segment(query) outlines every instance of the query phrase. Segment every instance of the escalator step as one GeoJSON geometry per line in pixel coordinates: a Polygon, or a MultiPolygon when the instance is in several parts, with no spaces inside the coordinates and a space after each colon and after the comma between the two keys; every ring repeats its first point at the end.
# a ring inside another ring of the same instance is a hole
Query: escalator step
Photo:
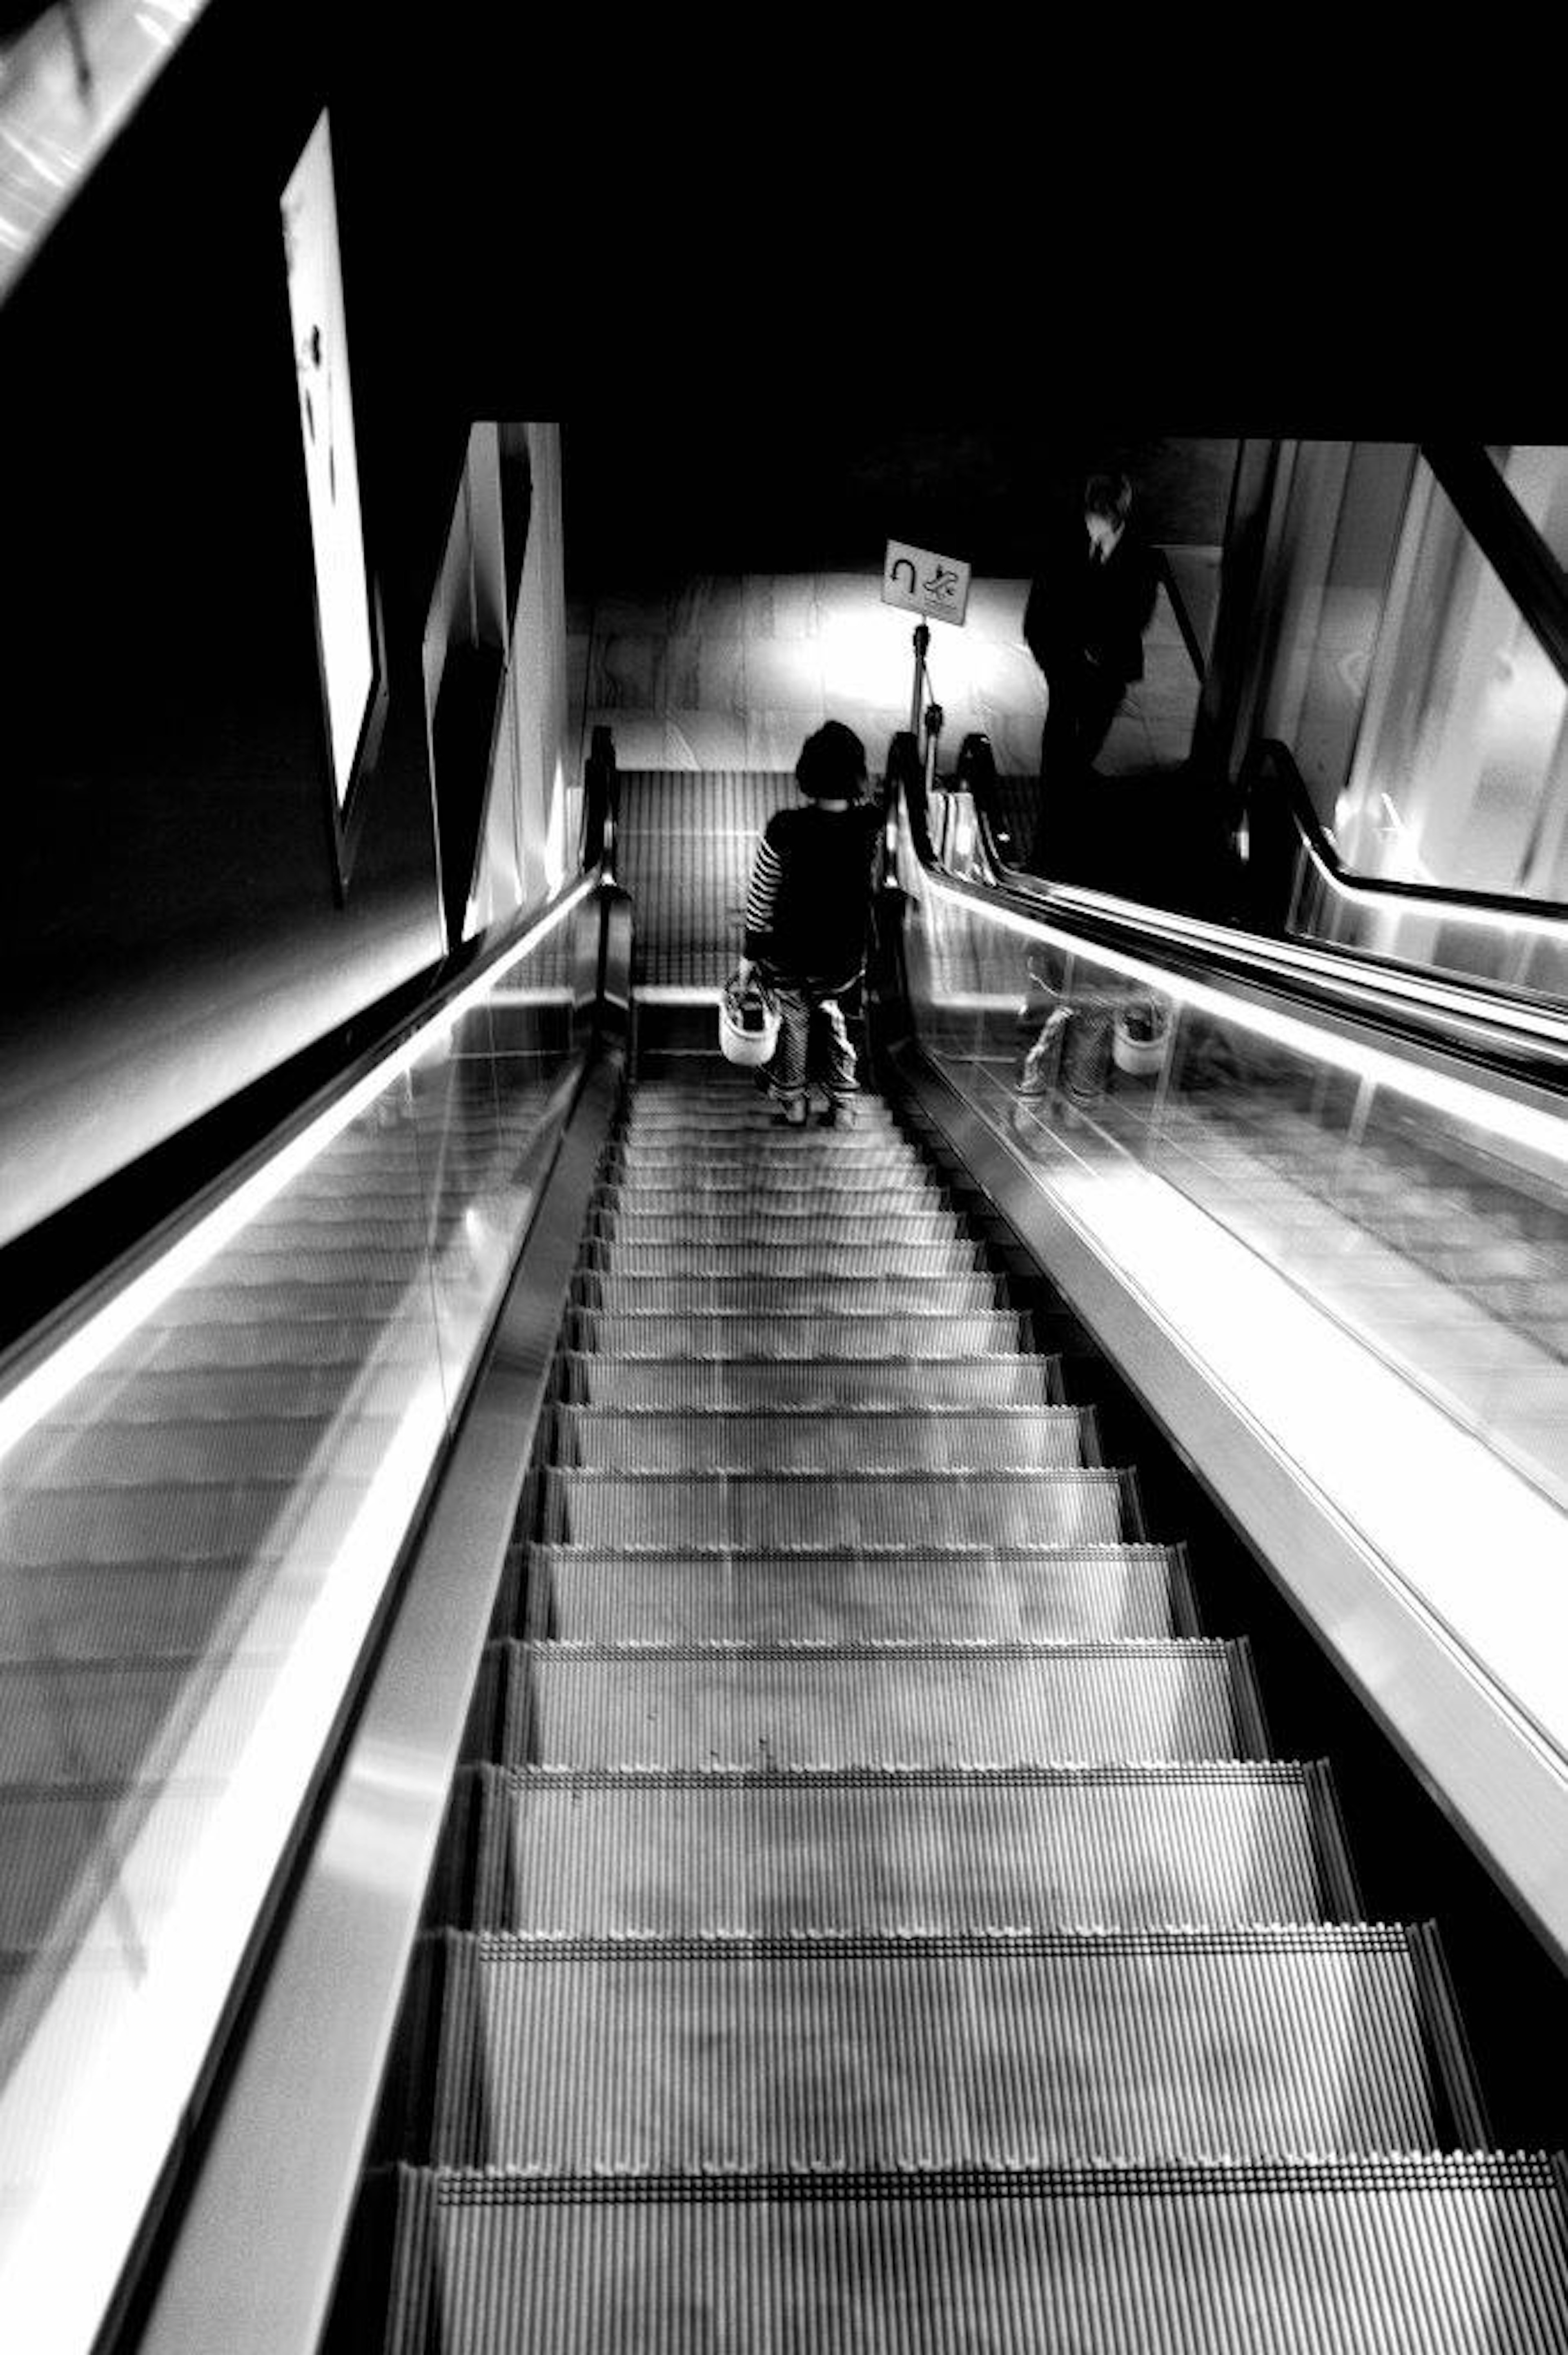
{"type": "Polygon", "coordinates": [[[698,1769],[619,1774],[482,1766],[471,1770],[481,1785],[471,1926],[550,1933],[683,1934],[800,1930],[957,1931],[973,1928],[1156,1927],[1171,1923],[1224,1925],[1353,1919],[1360,1908],[1328,1769],[1320,1764],[1251,1763],[991,1770],[729,1772],[698,1769]]]}
{"type": "MultiPolygon", "coordinates": [[[[909,1241],[885,1235],[878,1223],[858,1238],[836,1230],[832,1240],[781,1241],[737,1233],[732,1237],[689,1237],[676,1229],[660,1242],[619,1237],[612,1242],[590,1242],[584,1250],[581,1264],[604,1283],[615,1278],[636,1283],[666,1282],[680,1285],[705,1276],[720,1276],[731,1284],[770,1277],[791,1284],[895,1278],[908,1284],[951,1278],[974,1280],[983,1266],[981,1245],[961,1239],[909,1241]]],[[[992,1305],[989,1280],[984,1305],[992,1305]]]]}
{"type": "Polygon", "coordinates": [[[873,2348],[953,2355],[1543,2355],[1568,2343],[1568,2200],[1560,2163],[1543,2155],[1467,2155],[1241,2165],[642,2181],[555,2180],[512,2170],[399,2170],[387,2355],[590,2355],[604,2350],[724,2350],[724,2355],[858,2355],[873,2348]]]}
{"type": "MultiPolygon", "coordinates": [[[[9,1452],[6,1479],[39,1496],[79,1490],[113,1493],[118,1490],[298,1481],[318,1474],[323,1435],[319,1423],[302,1416],[220,1421],[198,1418],[185,1423],[171,1416],[155,1426],[141,1422],[122,1424],[111,1408],[92,1426],[58,1424],[51,1418],[9,1452]]],[[[345,1418],[333,1434],[334,1474],[354,1480],[372,1479],[383,1463],[400,1426],[396,1417],[368,1413],[345,1418]]]]}
{"type": "Polygon", "coordinates": [[[861,1475],[681,1473],[629,1475],[546,1467],[539,1481],[539,1526],[526,1533],[554,1543],[639,1550],[689,1546],[749,1550],[776,1544],[836,1550],[863,1544],[996,1547],[1110,1542],[1142,1534],[1133,1524],[1122,1475],[1104,1468],[1021,1473],[986,1477],[936,1472],[861,1475]]]}
{"type": "Polygon", "coordinates": [[[685,1361],[726,1359],[838,1361],[864,1359],[945,1359],[1027,1353],[1032,1337],[1029,1311],[976,1311],[967,1315],[870,1315],[842,1319],[796,1314],[776,1316],[764,1325],[750,1315],[715,1313],[694,1316],[596,1312],[578,1308],[570,1313],[566,1338],[568,1348],[614,1358],[685,1361]]]}
{"type": "Polygon", "coordinates": [[[589,1230],[593,1241],[601,1249],[690,1251],[707,1246],[782,1245],[802,1247],[875,1239],[890,1245],[973,1244],[962,1231],[959,1214],[946,1208],[879,1209],[860,1208],[860,1197],[847,1198],[835,1211],[824,1210],[811,1196],[797,1194],[778,1199],[771,1208],[727,1211],[694,1207],[688,1201],[652,1213],[635,1206],[637,1196],[623,1207],[601,1206],[593,1216],[589,1230]]]}
{"type": "Polygon", "coordinates": [[[687,1940],[543,1941],[505,1934],[447,1934],[430,2147],[407,2154],[443,2166],[519,2166],[560,2174],[1047,2166],[1077,2160],[1146,2161],[1432,2150],[1452,2140],[1452,2119],[1475,2116],[1468,2083],[1449,2084],[1441,2060],[1450,2041],[1428,2008],[1433,1941],[1427,1929],[1359,1925],[1217,1931],[968,1934],[937,1938],[806,1934],[687,1940]]]}
{"type": "Polygon", "coordinates": [[[1148,1545],[974,1555],[936,1552],[727,1553],[706,1558],[601,1552],[535,1544],[520,1567],[524,1598],[519,1632],[533,1638],[603,1644],[622,1641],[722,1642],[1002,1641],[1055,1642],[1170,1637],[1193,1632],[1192,1601],[1181,1558],[1168,1549],[1148,1545]]]}
{"type": "Polygon", "coordinates": [[[832,1412],[783,1413],[646,1412],[637,1414],[575,1405],[556,1409],[550,1437],[550,1460],[558,1465],[624,1472],[683,1469],[752,1473],[807,1471],[876,1472],[908,1469],[1002,1471],[1078,1467],[1101,1462],[1093,1412],[1071,1407],[929,1411],[916,1417],[832,1412]]]}
{"type": "Polygon", "coordinates": [[[763,1320],[785,1314],[838,1319],[906,1315],[959,1316],[1001,1308],[1006,1299],[1005,1280],[987,1272],[960,1274],[850,1273],[716,1273],[703,1275],[578,1272],[573,1278],[572,1295],[575,1304],[608,1314],[705,1315],[726,1312],[763,1320]]]}
{"type": "Polygon", "coordinates": [[[10,1571],[95,1563],[112,1565],[163,1560],[173,1565],[247,1556],[273,1563],[293,1557],[302,1570],[329,1561],[347,1537],[370,1487],[369,1479],[341,1477],[323,1472],[319,1487],[285,1479],[240,1483],[220,1477],[202,1487],[171,1480],[155,1487],[59,1489],[22,1494],[0,1502],[0,1555],[10,1571]]]}
{"type": "Polygon", "coordinates": [[[1067,1646],[949,1646],[599,1647],[511,1641],[493,1648],[504,1662],[501,1764],[1020,1764],[1222,1759],[1267,1754],[1245,1643],[1184,1641],[1067,1646]]]}
{"type": "Polygon", "coordinates": [[[635,1212],[642,1216],[676,1219],[688,1212],[736,1216],[757,1211],[873,1214],[951,1209],[946,1188],[930,1170],[889,1171],[879,1166],[820,1171],[783,1167],[736,1169],[702,1163],[682,1172],[641,1172],[632,1180],[623,1171],[604,1173],[594,1207],[635,1212]]]}
{"type": "Polygon", "coordinates": [[[1059,1403],[1064,1396],[1059,1359],[1042,1355],[1008,1355],[1000,1350],[990,1356],[910,1363],[907,1359],[825,1361],[737,1359],[662,1363],[561,1351],[557,1359],[557,1378],[566,1395],[609,1411],[659,1409],[746,1413],[880,1412],[910,1418],[955,1406],[1026,1407],[1059,1403]]]}

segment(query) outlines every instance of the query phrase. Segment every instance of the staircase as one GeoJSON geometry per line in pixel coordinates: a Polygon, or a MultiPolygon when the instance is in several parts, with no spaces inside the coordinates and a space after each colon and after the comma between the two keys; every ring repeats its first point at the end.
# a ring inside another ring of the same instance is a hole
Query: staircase
{"type": "Polygon", "coordinates": [[[1491,2154],[1439,1945],[1431,1926],[1362,1923],[1328,1768],[1270,1759],[1247,1645],[1202,1637],[1183,1554],[1143,1530],[1135,1476],[1102,1462],[1094,1412],[1065,1400],[1059,1369],[933,1167],[874,1097],[853,1132],[778,1129],[744,1078],[713,1073],[638,1085],[603,1167],[452,1805],[367,2196],[343,2343],[410,2355],[627,2350],[1072,2350],[1072,2355],[1328,2355],[1545,2350],[1568,2344],[1568,2240],[1560,2161],[1491,2154]]]}

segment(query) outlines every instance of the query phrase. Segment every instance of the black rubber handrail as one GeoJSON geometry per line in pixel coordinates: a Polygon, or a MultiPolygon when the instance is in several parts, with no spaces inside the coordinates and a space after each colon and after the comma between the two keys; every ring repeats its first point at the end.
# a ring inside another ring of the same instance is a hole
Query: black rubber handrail
{"type": "Polygon", "coordinates": [[[1329,840],[1289,749],[1277,739],[1258,739],[1244,762],[1243,778],[1247,784],[1266,780],[1273,772],[1307,851],[1339,888],[1359,896],[1416,903],[1434,915],[1447,915],[1460,922],[1467,912],[1503,914],[1527,913],[1535,918],[1568,922],[1568,902],[1541,900],[1524,895],[1470,890],[1392,879],[1365,877],[1346,867],[1329,840]]]}
{"type": "Polygon", "coordinates": [[[889,779],[903,794],[914,852],[947,891],[974,903],[980,914],[1007,913],[1046,925],[1094,945],[1116,948],[1189,979],[1226,982],[1440,1052],[1493,1073],[1568,1094],[1568,1017],[1496,995],[1482,985],[1366,959],[1338,949],[1308,946],[1146,907],[1083,887],[1027,881],[1015,872],[978,882],[948,874],[934,856],[926,811],[923,771],[912,735],[901,730],[889,747],[889,779]]]}

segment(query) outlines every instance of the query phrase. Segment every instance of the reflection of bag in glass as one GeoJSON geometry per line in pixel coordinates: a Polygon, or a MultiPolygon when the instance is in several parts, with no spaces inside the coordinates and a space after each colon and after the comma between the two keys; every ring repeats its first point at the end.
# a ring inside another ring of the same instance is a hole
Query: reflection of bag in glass
{"type": "Polygon", "coordinates": [[[1169,1040],[1171,1025],[1170,1008],[1152,999],[1139,999],[1120,1009],[1116,1018],[1112,1044],[1113,1060],[1118,1070],[1133,1076],[1147,1077],[1156,1074],[1162,1066],[1169,1040]]]}
{"type": "Polygon", "coordinates": [[[1097,1101],[1104,1090],[1110,1064],[1112,1023],[1111,1014],[1102,1008],[1075,1008],[1063,1055],[1060,1079],[1063,1094],[1081,1104],[1097,1101]]]}

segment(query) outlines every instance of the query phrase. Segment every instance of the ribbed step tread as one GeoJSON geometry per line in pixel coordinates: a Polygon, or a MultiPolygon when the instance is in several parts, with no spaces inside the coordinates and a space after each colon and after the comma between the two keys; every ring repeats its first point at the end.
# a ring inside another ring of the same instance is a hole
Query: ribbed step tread
{"type": "Polygon", "coordinates": [[[765,1273],[691,1274],[623,1273],[618,1267],[610,1272],[578,1271],[573,1277],[572,1298],[581,1306],[610,1315],[649,1313],[663,1316],[730,1314],[766,1321],[780,1316],[811,1316],[834,1321],[869,1316],[929,1315],[955,1316],[1000,1309],[1006,1301],[1006,1281],[991,1273],[944,1273],[864,1271],[857,1273],[765,1273]]]}
{"type": "Polygon", "coordinates": [[[1006,1476],[914,1471],[884,1474],[689,1472],[626,1474],[547,1467],[539,1476],[539,1518],[531,1534],[548,1542],[634,1550],[687,1546],[750,1550],[777,1546],[829,1549],[870,1545],[1008,1547],[1113,1542],[1139,1534],[1122,1474],[1103,1468],[1009,1473],[1006,1476]]]}
{"type": "Polygon", "coordinates": [[[842,1318],[790,1314],[762,1321],[739,1311],[689,1315],[609,1313],[578,1308],[571,1313],[566,1336],[568,1348],[623,1359],[700,1360],[731,1358],[829,1360],[899,1358],[919,1360],[1026,1353],[1033,1335],[1028,1311],[977,1311],[959,1316],[938,1314],[870,1315],[842,1318]]]}
{"type": "Polygon", "coordinates": [[[1065,1641],[1167,1638],[1196,1632],[1185,1563],[1174,1550],[1150,1545],[988,1553],[985,1557],[929,1551],[829,1553],[732,1552],[710,1557],[623,1553],[535,1545],[525,1550],[522,1634],[540,1640],[774,1643],[793,1640],[836,1644],[869,1641],[1065,1641]]]}
{"type": "Polygon", "coordinates": [[[889,1242],[972,1244],[959,1213],[945,1207],[867,1207],[860,1195],[842,1198],[836,1209],[823,1209],[810,1195],[794,1194],[766,1208],[757,1206],[727,1210],[694,1206],[684,1197],[656,1211],[636,1207],[637,1196],[619,1204],[604,1199],[590,1218],[588,1234],[599,1248],[691,1250],[714,1245],[723,1247],[760,1243],[800,1246],[879,1240],[889,1242]]]}
{"type": "Polygon", "coordinates": [[[909,1416],[822,1410],[813,1413],[616,1412],[598,1407],[557,1407],[549,1432],[550,1460],[558,1465],[618,1472],[688,1470],[756,1474],[795,1471],[863,1473],[904,1470],[999,1472],[1097,1465],[1101,1459],[1093,1412],[1070,1407],[956,1410],[909,1416]]]}
{"type": "MultiPolygon", "coordinates": [[[[618,1238],[612,1242],[589,1242],[582,1252],[582,1269],[603,1279],[613,1277],[638,1283],[682,1284],[701,1277],[722,1277],[729,1283],[764,1279],[792,1284],[846,1281],[858,1284],[892,1277],[927,1284],[946,1278],[969,1278],[983,1273],[982,1246],[962,1239],[909,1241],[887,1236],[874,1220],[869,1231],[856,1240],[836,1231],[833,1238],[785,1241],[739,1234],[724,1240],[675,1238],[655,1242],[618,1238]]],[[[989,1289],[981,1305],[993,1305],[989,1289]]]]}
{"type": "Polygon", "coordinates": [[[846,1360],[716,1359],[703,1362],[647,1362],[562,1350],[556,1364],[562,1394],[611,1411],[658,1409],[699,1412],[881,1412],[916,1421],[922,1413],[955,1407],[1030,1407],[1060,1403],[1064,1395],[1060,1359],[1044,1354],[1009,1355],[1000,1350],[990,1356],[911,1363],[907,1359],[846,1360]]]}
{"type": "Polygon", "coordinates": [[[1175,2168],[656,2182],[561,2182],[505,2171],[398,2171],[389,2355],[588,2355],[620,2348],[735,2355],[865,2355],[873,2348],[948,2355],[1541,2355],[1568,2344],[1568,2209],[1560,2164],[1543,2156],[1467,2156],[1175,2168]]]}
{"type": "Polygon", "coordinates": [[[493,1648],[506,1664],[498,1763],[568,1764],[1013,1764],[1249,1757],[1266,1754],[1245,1645],[1189,1641],[1064,1646],[1027,1646],[594,1647],[510,1641],[493,1648]]]}
{"type": "Polygon", "coordinates": [[[1451,2083],[1448,2023],[1431,2015],[1432,1940],[1425,1930],[1359,1926],[1218,1932],[1004,1933],[942,1938],[823,1936],[593,1942],[448,1934],[430,2148],[416,2155],[439,2164],[524,2166],[553,2173],[853,2169],[1372,2154],[1438,2148],[1475,2115],[1467,2083],[1451,2083]]]}
{"type": "Polygon", "coordinates": [[[1180,1923],[1224,1926],[1353,1918],[1360,1908],[1330,1777],[1321,1764],[1251,1763],[998,1770],[648,1771],[616,1774],[485,1766],[475,1769],[471,1916],[453,1886],[447,1918],[476,1926],[550,1933],[687,1934],[798,1930],[941,1932],[991,1928],[1153,1927],[1180,1923]]]}
{"type": "Polygon", "coordinates": [[[918,1164],[889,1168],[882,1163],[844,1163],[829,1167],[768,1163],[741,1168],[704,1161],[679,1171],[641,1168],[630,1173],[611,1164],[603,1171],[595,1199],[597,1208],[622,1209],[651,1217],[712,1211],[733,1216],[754,1205],[759,1210],[864,1213],[868,1211],[947,1210],[949,1207],[942,1183],[929,1168],[918,1164]]]}

